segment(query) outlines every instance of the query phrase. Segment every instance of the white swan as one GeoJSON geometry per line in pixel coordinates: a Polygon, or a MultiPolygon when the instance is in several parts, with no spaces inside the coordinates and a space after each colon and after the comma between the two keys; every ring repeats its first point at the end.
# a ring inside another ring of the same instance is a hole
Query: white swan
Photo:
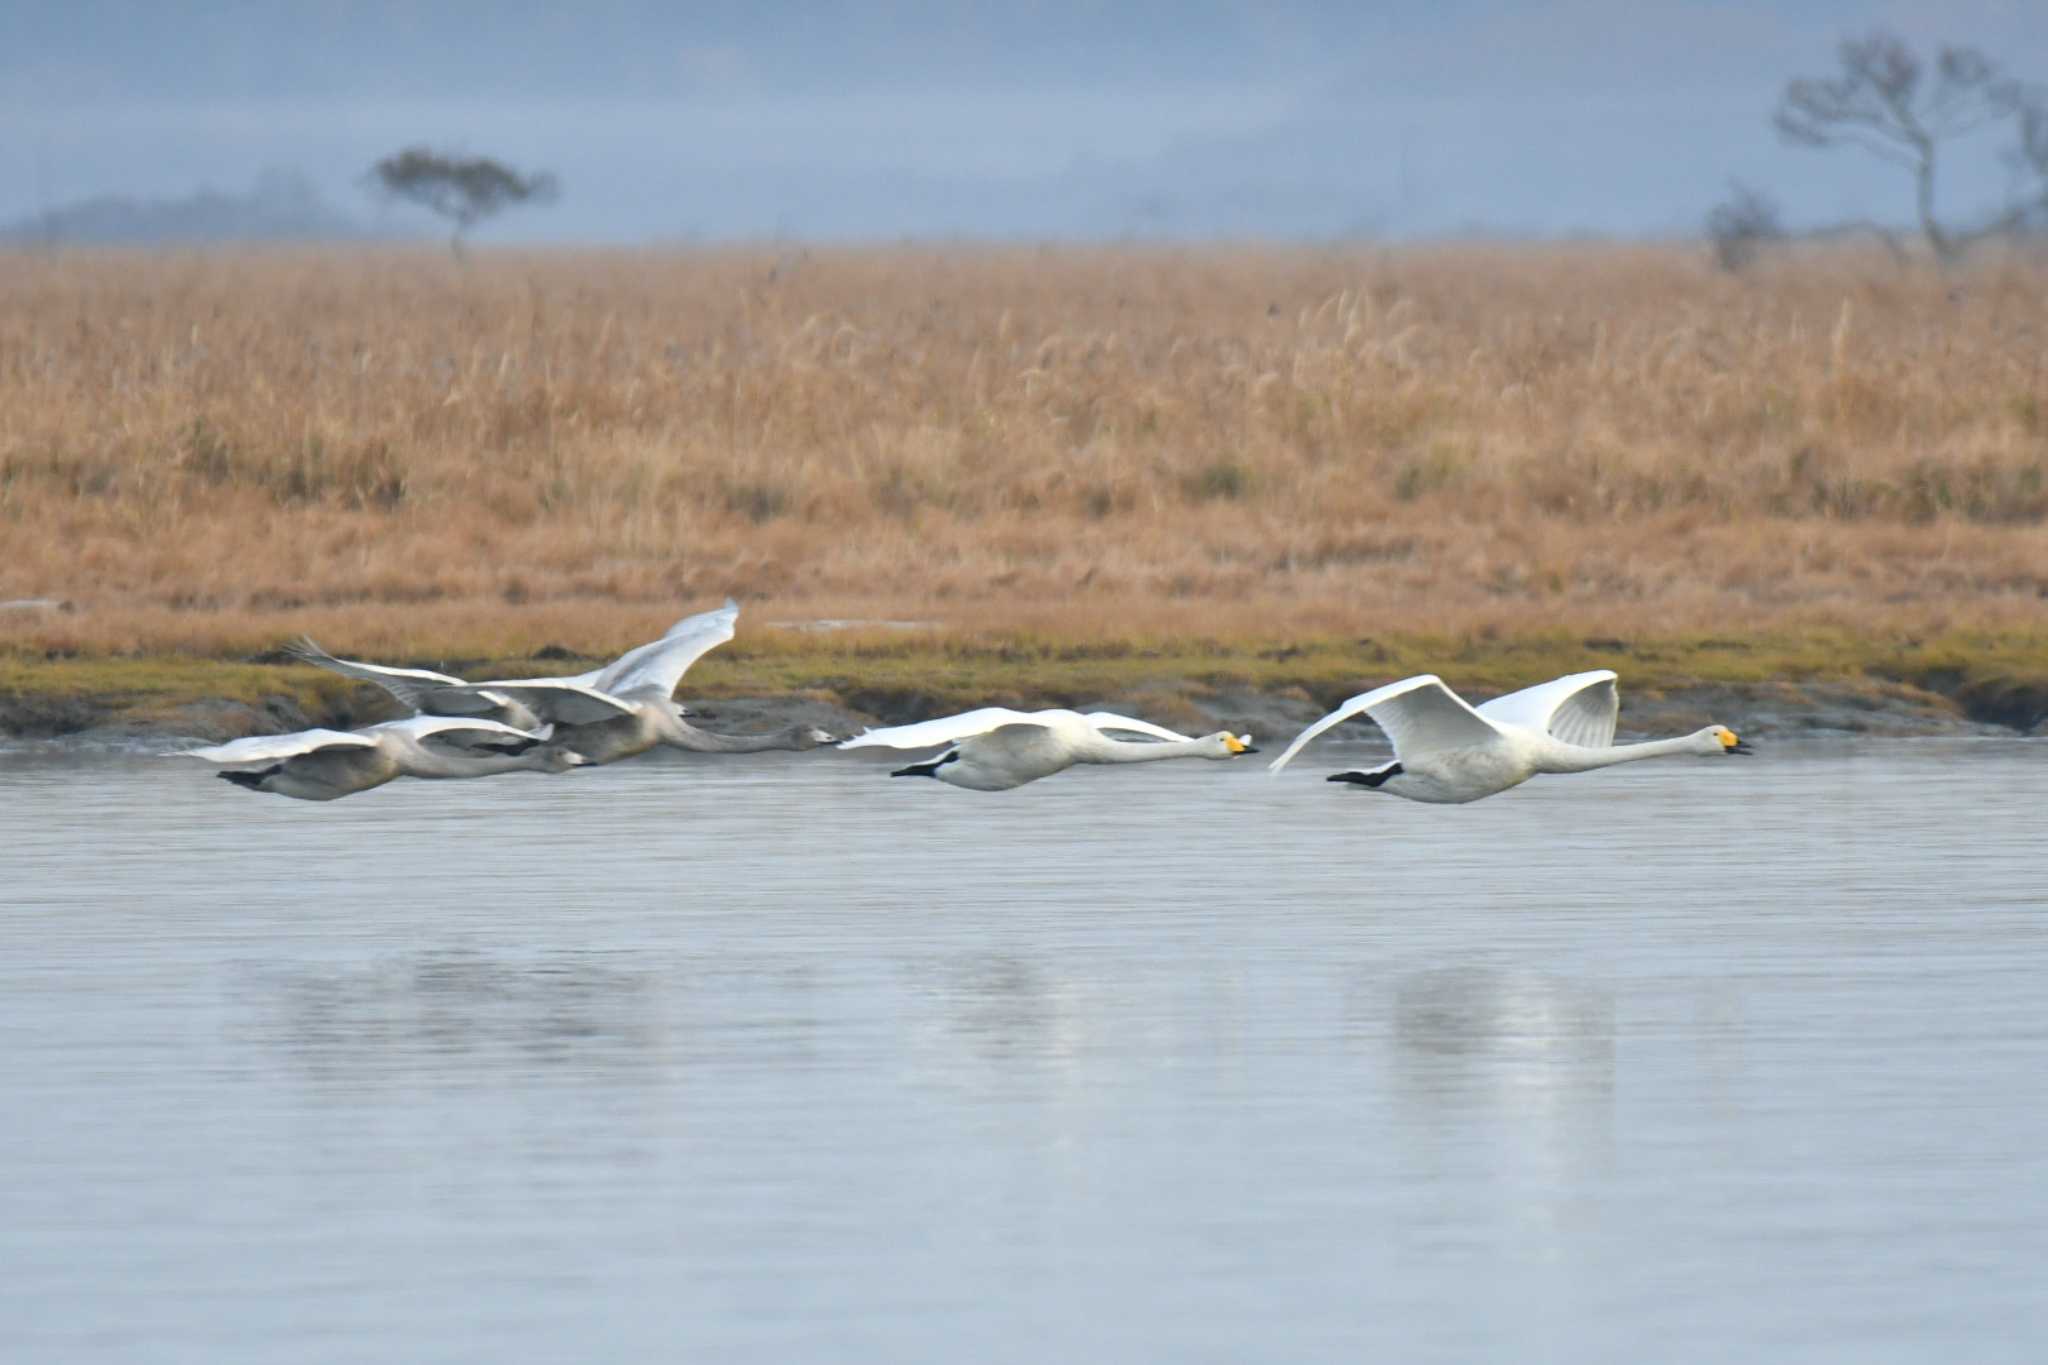
{"type": "Polygon", "coordinates": [[[315,729],[275,736],[260,736],[185,751],[181,754],[233,768],[217,775],[244,788],[306,800],[327,801],[380,786],[401,776],[435,779],[471,778],[524,769],[559,773],[586,762],[582,754],[541,734],[530,734],[489,720],[419,716],[350,731],[315,729]]]}
{"type": "Polygon", "coordinates": [[[1249,737],[1222,731],[1195,739],[1149,723],[1104,712],[1086,714],[1058,708],[1026,713],[997,706],[909,725],[867,731],[838,745],[840,749],[880,746],[903,749],[949,744],[944,753],[892,772],[892,776],[926,776],[970,790],[997,791],[1013,788],[1081,763],[1127,763],[1190,757],[1224,759],[1255,752],[1249,737]],[[1104,732],[1113,730],[1153,736],[1153,743],[1118,740],[1104,732]]]}
{"type": "Polygon", "coordinates": [[[301,647],[293,652],[308,662],[376,682],[408,705],[463,715],[491,709],[561,727],[555,740],[573,746],[591,765],[615,762],[663,745],[700,752],[746,752],[808,749],[833,742],[835,736],[809,725],[795,724],[762,734],[738,735],[709,732],[688,723],[672,695],[683,674],[706,653],[733,638],[740,607],[729,599],[722,608],[683,619],[659,640],[636,647],[604,667],[574,677],[513,679],[473,683],[451,678],[421,683],[417,670],[397,670],[336,659],[301,647]]]}
{"type": "Polygon", "coordinates": [[[1336,773],[1326,780],[1352,783],[1424,803],[1464,803],[1507,790],[1540,773],[1571,773],[1667,755],[1748,754],[1751,748],[1725,726],[1710,725],[1688,735],[1638,744],[1613,745],[1619,702],[1612,670],[1599,670],[1566,676],[1471,707],[1433,675],[1416,676],[1352,698],[1305,729],[1269,767],[1276,776],[1311,739],[1363,711],[1385,731],[1394,746],[1395,760],[1369,770],[1336,773]]]}

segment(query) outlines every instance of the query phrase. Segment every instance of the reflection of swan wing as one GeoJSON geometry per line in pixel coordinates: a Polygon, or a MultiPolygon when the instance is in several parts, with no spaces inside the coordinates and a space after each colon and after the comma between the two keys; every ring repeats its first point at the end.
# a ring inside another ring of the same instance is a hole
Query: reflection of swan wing
{"type": "Polygon", "coordinates": [[[1190,737],[1152,723],[1107,712],[1093,712],[1084,716],[1088,723],[1098,731],[1117,730],[1142,734],[1166,741],[1186,741],[1190,737]]]}
{"type": "Polygon", "coordinates": [[[985,733],[1003,725],[1035,722],[1035,715],[1000,707],[987,707],[960,714],[907,725],[866,730],[862,734],[841,742],[837,747],[844,749],[879,746],[901,749],[923,748],[952,743],[985,733]]]}
{"type": "Polygon", "coordinates": [[[1476,707],[1478,714],[1492,721],[1549,733],[1564,743],[1600,749],[1612,745],[1617,723],[1619,702],[1614,671],[1596,670],[1566,676],[1497,698],[1476,707]]]}
{"type": "Polygon", "coordinates": [[[256,736],[217,745],[181,751],[184,756],[197,757],[209,762],[227,765],[260,762],[273,762],[306,755],[325,749],[368,749],[377,747],[376,737],[366,734],[325,729],[310,729],[282,735],[256,736]]]}
{"type": "Polygon", "coordinates": [[[1270,766],[1269,771],[1277,775],[1308,742],[1343,721],[1364,712],[1388,734],[1397,756],[1486,744],[1499,739],[1500,731],[1443,684],[1436,675],[1420,675],[1353,697],[1303,731],[1270,766]]]}
{"type": "Polygon", "coordinates": [[[632,649],[601,671],[593,686],[602,691],[618,694],[644,690],[657,692],[662,700],[670,697],[684,674],[702,655],[733,638],[740,607],[729,599],[725,607],[681,620],[661,639],[632,649]]]}
{"type": "Polygon", "coordinates": [[[427,670],[399,668],[337,658],[326,652],[308,636],[283,646],[284,652],[305,663],[345,676],[375,683],[413,711],[423,710],[427,695],[446,687],[462,688],[466,685],[463,679],[427,670]]]}

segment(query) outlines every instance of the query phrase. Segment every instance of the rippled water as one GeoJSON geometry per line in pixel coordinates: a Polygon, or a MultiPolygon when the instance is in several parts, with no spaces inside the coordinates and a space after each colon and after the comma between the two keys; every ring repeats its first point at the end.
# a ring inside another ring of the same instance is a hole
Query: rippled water
{"type": "Polygon", "coordinates": [[[791,1359],[2039,1360],[2048,1349],[2048,860],[2048,746],[1925,742],[1796,749],[1549,779],[1468,808],[1423,807],[1324,785],[1316,762],[1271,785],[1250,763],[1077,771],[1001,796],[896,780],[850,754],[637,762],[588,773],[394,786],[324,807],[244,794],[179,761],[0,758],[0,1076],[0,1358],[27,1361],[791,1359]]]}

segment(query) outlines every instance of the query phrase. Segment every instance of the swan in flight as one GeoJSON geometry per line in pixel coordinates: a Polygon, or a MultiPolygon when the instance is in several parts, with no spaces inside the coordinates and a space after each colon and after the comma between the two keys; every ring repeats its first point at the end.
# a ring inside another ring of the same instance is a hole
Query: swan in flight
{"type": "Polygon", "coordinates": [[[664,745],[699,752],[747,752],[808,749],[833,742],[834,735],[800,723],[762,734],[739,735],[710,732],[689,724],[672,694],[684,673],[706,653],[733,638],[740,607],[729,599],[722,608],[683,619],[659,640],[636,647],[604,667],[573,677],[514,679],[472,683],[421,671],[392,669],[332,658],[306,642],[292,652],[307,662],[378,683],[402,702],[423,710],[457,714],[497,712],[557,726],[556,742],[570,744],[589,764],[608,764],[664,745]]]}
{"type": "Polygon", "coordinates": [[[241,787],[305,800],[328,801],[380,786],[401,776],[435,779],[474,778],[523,769],[559,773],[587,762],[583,754],[542,734],[529,734],[491,720],[418,716],[346,732],[319,728],[283,735],[253,737],[181,752],[229,768],[217,775],[241,787]]]}
{"type": "Polygon", "coordinates": [[[1355,784],[1424,803],[1465,803],[1507,790],[1540,773],[1571,773],[1661,756],[1747,754],[1752,749],[1724,725],[1710,725],[1688,735],[1642,743],[1614,745],[1619,702],[1614,671],[1598,670],[1569,675],[1472,707],[1431,674],[1411,678],[1353,697],[1305,729],[1269,767],[1276,776],[1312,739],[1352,716],[1365,712],[1394,744],[1395,760],[1372,769],[1334,774],[1326,780],[1355,784]]]}
{"type": "MultiPolygon", "coordinates": [[[[524,730],[536,730],[549,719],[499,690],[499,683],[475,683],[436,671],[394,667],[334,657],[307,636],[284,646],[284,652],[300,661],[341,675],[377,684],[415,714],[487,718],[524,730]]],[[[728,640],[740,608],[730,597],[721,608],[683,618],[664,633],[663,640],[725,628],[728,640]]],[[[569,684],[590,687],[631,653],[608,666],[571,677],[506,680],[504,685],[569,684]]]]}
{"type": "Polygon", "coordinates": [[[879,746],[903,749],[950,745],[943,753],[894,771],[891,776],[924,776],[970,790],[997,791],[1013,788],[1081,763],[1130,763],[1189,757],[1224,759],[1255,752],[1249,737],[1223,731],[1195,739],[1147,722],[1104,712],[1085,714],[1059,708],[1026,713],[996,706],[909,725],[866,731],[837,745],[842,749],[879,746]],[[1109,730],[1152,736],[1147,743],[1111,737],[1109,730]]]}

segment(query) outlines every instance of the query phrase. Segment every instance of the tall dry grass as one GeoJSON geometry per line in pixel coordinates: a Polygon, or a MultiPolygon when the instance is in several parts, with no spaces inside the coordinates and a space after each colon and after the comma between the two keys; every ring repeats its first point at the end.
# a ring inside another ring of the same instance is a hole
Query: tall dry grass
{"type": "Polygon", "coordinates": [[[240,649],[307,628],[351,649],[514,651],[544,638],[599,651],[728,592],[763,604],[757,617],[884,616],[1089,635],[1188,629],[1216,635],[1415,628],[1744,629],[1815,623],[1911,629],[2030,621],[2048,589],[2048,262],[2013,257],[1948,276],[1830,252],[1736,279],[1679,248],[938,250],[487,255],[463,266],[429,253],[0,256],[0,598],[61,597],[74,613],[0,612],[0,644],[90,651],[240,649]]]}

